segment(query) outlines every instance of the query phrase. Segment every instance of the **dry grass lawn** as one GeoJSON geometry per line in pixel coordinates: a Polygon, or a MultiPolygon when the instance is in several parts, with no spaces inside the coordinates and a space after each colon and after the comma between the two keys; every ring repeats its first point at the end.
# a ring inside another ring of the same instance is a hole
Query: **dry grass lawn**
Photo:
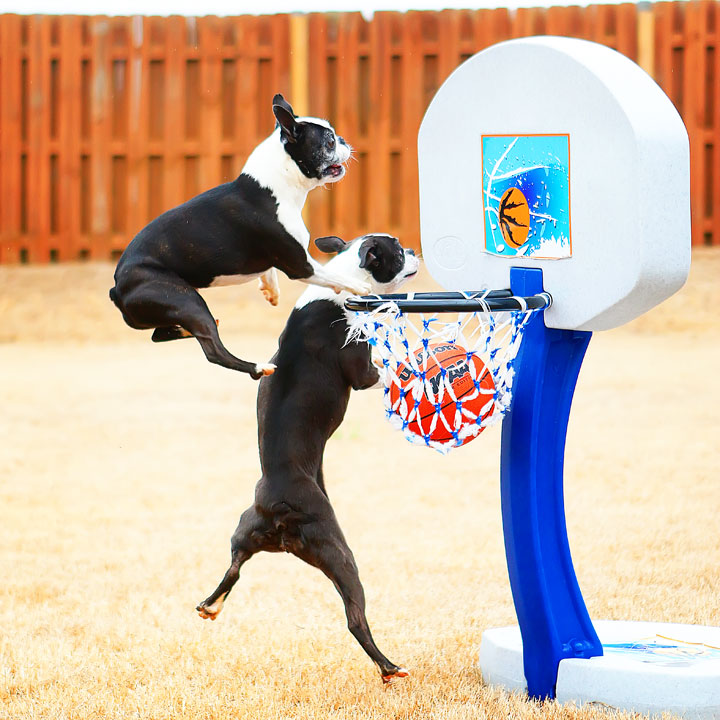
{"type": "MultiPolygon", "coordinates": [[[[378,394],[355,393],[345,422],[327,448],[326,475],[330,495],[359,565],[368,600],[368,616],[378,645],[393,661],[408,666],[412,676],[388,689],[346,628],[341,600],[325,576],[289,555],[260,555],[249,562],[217,623],[200,620],[193,608],[215,587],[228,565],[230,536],[259,476],[254,420],[255,385],[250,379],[208,364],[194,340],[153,346],[148,334],[129,330],[107,298],[113,267],[105,264],[0,270],[0,718],[125,719],[325,718],[472,719],[608,718],[609,710],[532,703],[485,686],[475,662],[483,630],[515,621],[502,545],[499,497],[499,426],[447,457],[411,445],[384,423],[378,394]]],[[[596,335],[591,342],[575,396],[566,456],[566,505],[574,563],[592,617],[720,624],[720,484],[717,471],[720,430],[720,252],[696,251],[690,283],[677,296],[628,327],[596,335]]],[[[252,285],[206,293],[228,347],[244,358],[260,361],[270,358],[287,313],[303,286],[285,281],[281,308],[270,308],[252,285]]],[[[413,289],[426,289],[431,281],[422,277],[413,289]]]]}

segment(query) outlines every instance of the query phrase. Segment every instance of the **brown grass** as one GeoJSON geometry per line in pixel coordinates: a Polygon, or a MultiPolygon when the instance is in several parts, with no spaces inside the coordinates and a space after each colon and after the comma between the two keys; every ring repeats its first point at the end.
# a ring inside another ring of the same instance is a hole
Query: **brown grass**
{"type": "MultiPolygon", "coordinates": [[[[229,537],[242,510],[250,503],[258,473],[252,380],[207,364],[194,340],[153,346],[147,334],[129,330],[106,298],[113,270],[109,264],[39,268],[0,268],[0,403],[0,718],[185,718],[381,718],[454,720],[464,718],[607,718],[607,710],[534,703],[484,686],[475,662],[483,629],[515,621],[502,546],[498,485],[500,428],[446,457],[410,445],[384,423],[378,394],[355,393],[345,422],[327,448],[326,473],[329,492],[360,568],[368,599],[368,614],[378,645],[391,659],[410,668],[412,677],[385,690],[374,667],[347,632],[340,599],[324,576],[289,555],[260,555],[249,562],[217,623],[199,620],[193,609],[216,585],[229,562],[229,537]]],[[[676,297],[624,329],[595,334],[577,388],[566,455],[566,501],[570,540],[579,580],[592,617],[720,624],[720,561],[717,447],[720,430],[720,318],[720,252],[696,252],[690,283],[676,297]]],[[[281,308],[267,306],[253,285],[207,293],[229,348],[246,359],[269,359],[289,309],[302,286],[284,281],[281,308]]],[[[429,287],[426,277],[414,289],[429,287]]]]}

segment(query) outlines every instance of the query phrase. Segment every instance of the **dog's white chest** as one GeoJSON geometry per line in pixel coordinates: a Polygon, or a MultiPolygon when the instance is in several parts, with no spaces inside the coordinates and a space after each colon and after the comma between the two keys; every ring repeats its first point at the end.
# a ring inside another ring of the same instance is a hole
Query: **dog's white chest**
{"type": "Polygon", "coordinates": [[[210,283],[209,287],[215,287],[237,285],[244,284],[258,278],[263,273],[256,273],[254,274],[219,275],[210,283]]]}
{"type": "Polygon", "coordinates": [[[278,221],[293,238],[306,250],[308,249],[310,237],[309,232],[306,227],[301,213],[301,209],[289,202],[284,202],[281,198],[276,195],[278,202],[277,213],[278,221]]]}
{"type": "Polygon", "coordinates": [[[285,151],[280,141],[279,131],[277,129],[274,134],[258,145],[247,160],[242,172],[255,179],[259,185],[269,191],[277,202],[276,213],[278,222],[304,249],[308,249],[310,237],[302,217],[302,211],[308,193],[318,182],[304,177],[295,163],[285,151]]]}

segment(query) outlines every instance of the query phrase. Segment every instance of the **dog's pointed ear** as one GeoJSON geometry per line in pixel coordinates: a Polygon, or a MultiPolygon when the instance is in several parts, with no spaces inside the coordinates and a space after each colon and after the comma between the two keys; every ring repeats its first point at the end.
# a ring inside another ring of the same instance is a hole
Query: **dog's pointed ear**
{"type": "Polygon", "coordinates": [[[336,236],[325,236],[315,239],[315,244],[318,249],[325,253],[334,253],[343,251],[347,245],[342,239],[336,236]]]}
{"type": "Polygon", "coordinates": [[[273,106],[277,105],[286,109],[293,117],[297,117],[294,112],[290,104],[284,97],[281,93],[277,93],[273,98],[273,106]]]}
{"type": "Polygon", "coordinates": [[[359,250],[360,268],[371,270],[379,261],[376,249],[377,244],[373,238],[369,238],[362,243],[359,250]]]}
{"type": "Polygon", "coordinates": [[[282,95],[276,94],[273,100],[273,113],[278,123],[281,128],[281,132],[288,141],[292,143],[297,142],[298,130],[298,125],[291,107],[284,99],[282,95]]]}

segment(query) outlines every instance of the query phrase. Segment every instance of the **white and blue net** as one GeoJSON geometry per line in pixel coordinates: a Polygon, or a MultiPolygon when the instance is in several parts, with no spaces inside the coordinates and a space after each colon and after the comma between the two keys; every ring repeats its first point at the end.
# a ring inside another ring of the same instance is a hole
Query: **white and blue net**
{"type": "Polygon", "coordinates": [[[384,389],[383,398],[386,417],[394,428],[401,431],[410,442],[430,447],[444,454],[501,420],[510,407],[514,374],[514,361],[519,349],[525,326],[534,311],[527,308],[514,311],[492,311],[483,305],[483,295],[472,294],[483,311],[422,313],[401,310],[395,300],[384,302],[374,309],[348,311],[348,340],[366,340],[371,347],[384,389]],[[467,370],[471,376],[474,388],[457,398],[453,389],[452,374],[434,357],[437,344],[461,346],[466,352],[467,370]],[[471,359],[474,354],[479,358],[492,376],[494,388],[490,389],[471,359]],[[435,412],[422,414],[419,410],[423,396],[434,408],[435,412]],[[436,361],[441,369],[437,375],[434,369],[436,361]]]}

